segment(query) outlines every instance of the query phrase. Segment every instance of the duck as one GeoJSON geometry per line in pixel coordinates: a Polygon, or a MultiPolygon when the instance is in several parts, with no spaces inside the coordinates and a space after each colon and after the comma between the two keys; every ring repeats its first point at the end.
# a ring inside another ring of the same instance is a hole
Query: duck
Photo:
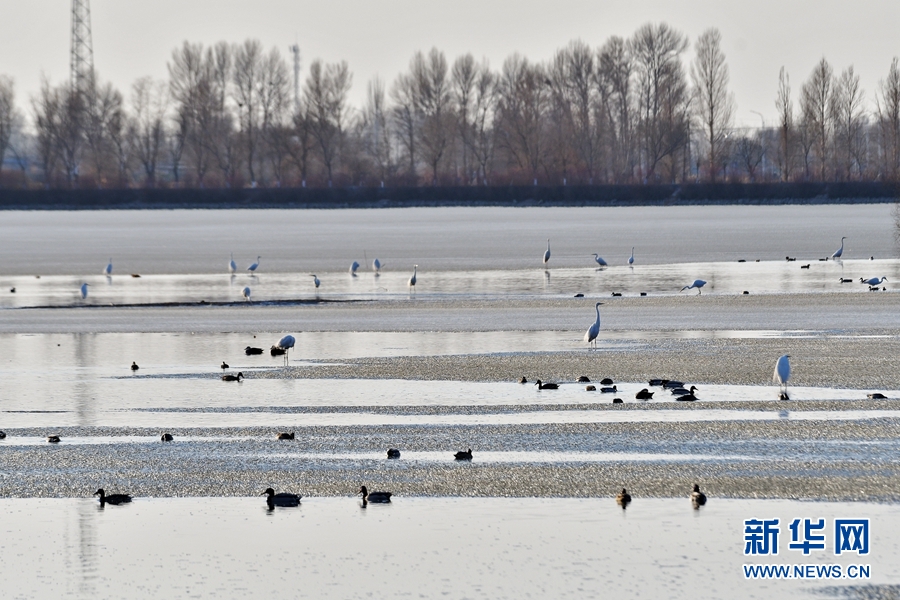
{"type": "Polygon", "coordinates": [[[238,372],[237,375],[227,374],[223,375],[221,379],[224,381],[240,381],[244,378],[242,372],[238,372]]]}
{"type": "Polygon", "coordinates": [[[230,368],[230,367],[227,363],[223,361],[220,367],[222,370],[226,370],[230,368]]]}
{"type": "Polygon", "coordinates": [[[104,489],[100,487],[93,495],[99,496],[99,501],[101,505],[108,504],[116,505],[128,503],[132,502],[132,497],[127,494],[114,494],[106,495],[104,489]]]}
{"type": "Polygon", "coordinates": [[[133,361],[131,366],[130,369],[134,372],[138,371],[139,370],[139,366],[133,361]]]}
{"type": "Polygon", "coordinates": [[[597,387],[593,385],[589,385],[587,386],[586,386],[585,390],[591,392],[596,391],[597,387]]]}
{"type": "Polygon", "coordinates": [[[0,432],[0,439],[5,439],[7,436],[5,432],[1,431],[0,432]]]}
{"type": "Polygon", "coordinates": [[[645,388],[639,391],[635,396],[636,399],[641,400],[649,400],[653,398],[654,392],[650,392],[645,388]]]}
{"type": "Polygon", "coordinates": [[[391,492],[384,492],[378,491],[368,492],[367,488],[364,484],[360,489],[358,493],[362,494],[363,503],[371,502],[374,503],[390,503],[392,494],[391,492]]]}
{"type": "Polygon", "coordinates": [[[600,389],[601,393],[615,393],[619,390],[617,390],[617,386],[614,385],[610,387],[601,387],[600,389]]]}
{"type": "Polygon", "coordinates": [[[264,352],[262,348],[247,346],[245,349],[245,354],[249,356],[250,355],[260,355],[264,352]]]}
{"type": "Polygon", "coordinates": [[[869,399],[878,400],[887,399],[887,398],[884,394],[876,392],[877,393],[871,393],[867,394],[867,398],[869,399]]]}
{"type": "Polygon", "coordinates": [[[852,283],[853,280],[850,278],[845,278],[841,277],[840,279],[839,277],[839,282],[843,284],[844,283],[852,283]]]}
{"type": "Polygon", "coordinates": [[[390,448],[387,452],[387,458],[390,459],[399,459],[400,457],[400,453],[399,449],[394,448],[390,448]]]}
{"type": "Polygon", "coordinates": [[[812,264],[806,264],[799,267],[802,269],[810,269],[811,265],[812,264]]]}
{"type": "Polygon", "coordinates": [[[50,443],[58,443],[61,441],[60,436],[56,435],[51,435],[47,437],[47,441],[50,443]]]}
{"type": "Polygon", "coordinates": [[[543,383],[539,378],[535,383],[539,390],[547,389],[552,390],[558,389],[558,384],[554,383],[543,383]]]}
{"type": "Polygon", "coordinates": [[[684,386],[684,382],[675,380],[663,380],[662,387],[669,389],[680,388],[684,386]]]}
{"type": "Polygon", "coordinates": [[[630,504],[632,499],[626,488],[622,488],[621,492],[616,496],[616,503],[624,509],[626,509],[628,504],[630,504]]]}
{"type": "Polygon", "coordinates": [[[610,378],[606,377],[608,378],[604,378],[599,382],[603,385],[613,385],[614,381],[610,378]]]}
{"type": "Polygon", "coordinates": [[[174,440],[173,436],[169,433],[163,433],[160,438],[162,442],[170,442],[174,440]]]}
{"type": "Polygon", "coordinates": [[[670,380],[662,379],[657,379],[656,378],[648,380],[648,385],[652,386],[653,387],[662,387],[670,380]]]}
{"type": "Polygon", "coordinates": [[[281,356],[285,354],[287,350],[284,348],[279,347],[275,345],[271,346],[270,351],[271,356],[281,356]]]}
{"type": "Polygon", "coordinates": [[[276,494],[271,486],[265,490],[261,495],[266,495],[267,497],[266,501],[269,507],[279,506],[280,507],[294,507],[299,506],[302,496],[300,495],[284,492],[276,494]]]}
{"type": "Polygon", "coordinates": [[[695,395],[691,393],[692,394],[687,394],[678,396],[676,397],[676,401],[688,401],[690,402],[695,401],[698,399],[695,395]]]}
{"type": "Polygon", "coordinates": [[[519,378],[518,383],[521,384],[527,384],[528,382],[527,378],[523,376],[519,378]]]}
{"type": "Polygon", "coordinates": [[[276,440],[294,440],[295,436],[294,432],[286,433],[288,432],[281,432],[276,435],[276,440]]]}
{"type": "Polygon", "coordinates": [[[693,508],[697,510],[706,503],[707,499],[706,495],[700,491],[698,484],[694,484],[690,497],[693,508]]]}
{"type": "Polygon", "coordinates": [[[467,460],[471,461],[473,457],[471,447],[466,451],[460,451],[455,453],[454,456],[457,461],[463,460],[467,460]]]}
{"type": "Polygon", "coordinates": [[[671,389],[671,394],[678,396],[693,394],[698,389],[694,386],[692,386],[688,389],[681,387],[671,389]]]}
{"type": "Polygon", "coordinates": [[[618,398],[614,398],[612,402],[614,404],[621,404],[625,402],[620,398],[616,397],[618,398]]]}
{"type": "Polygon", "coordinates": [[[591,380],[586,376],[579,376],[577,380],[577,382],[582,383],[590,383],[591,380]]]}

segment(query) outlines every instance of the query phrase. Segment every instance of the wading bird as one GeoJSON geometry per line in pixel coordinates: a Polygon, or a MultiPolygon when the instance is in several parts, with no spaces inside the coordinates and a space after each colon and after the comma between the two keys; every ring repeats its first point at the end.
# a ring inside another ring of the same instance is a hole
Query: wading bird
{"type": "Polygon", "coordinates": [[[372,269],[376,274],[380,272],[380,270],[383,265],[378,258],[374,258],[372,265],[372,269]]]}
{"type": "Polygon", "coordinates": [[[228,267],[231,274],[233,274],[237,271],[237,266],[235,261],[233,257],[233,253],[231,253],[231,258],[228,267]]]}
{"type": "Polygon", "coordinates": [[[840,259],[842,255],[844,248],[844,241],[847,237],[845,236],[841,238],[841,245],[839,249],[834,252],[831,256],[832,259],[840,259]]]}
{"type": "Polygon", "coordinates": [[[879,286],[882,282],[887,281],[887,277],[874,277],[869,279],[865,279],[861,277],[860,280],[861,283],[866,284],[870,286],[879,286]]]}
{"type": "Polygon", "coordinates": [[[595,261],[598,265],[600,267],[604,267],[608,266],[607,262],[601,257],[596,253],[593,253],[592,256],[593,256],[595,261]]]}
{"type": "Polygon", "coordinates": [[[585,342],[590,344],[594,348],[596,348],[596,338],[598,337],[600,328],[600,323],[599,306],[603,304],[600,302],[595,303],[596,316],[596,320],[589,328],[585,334],[584,339],[585,342]]]}
{"type": "Polygon", "coordinates": [[[103,274],[107,276],[111,276],[113,268],[112,261],[111,257],[108,264],[105,268],[103,272],[103,274]]]}
{"type": "Polygon", "coordinates": [[[349,269],[349,273],[353,276],[356,276],[356,272],[358,269],[360,265],[357,261],[353,261],[349,269]]]}
{"type": "Polygon", "coordinates": [[[706,285],[707,281],[700,279],[696,279],[692,284],[682,287],[681,291],[688,289],[692,289],[696,288],[698,291],[698,295],[702,294],[701,288],[706,285]]]}
{"type": "Polygon", "coordinates": [[[275,506],[284,507],[294,507],[299,506],[302,496],[296,494],[286,493],[275,493],[273,488],[268,488],[260,495],[266,495],[267,497],[266,502],[270,508],[275,506]]]}
{"type": "Polygon", "coordinates": [[[362,485],[358,493],[362,494],[362,498],[364,505],[368,502],[377,503],[390,503],[392,494],[391,492],[384,492],[378,491],[368,492],[367,487],[362,485]]]}
{"type": "Polygon", "coordinates": [[[276,346],[279,349],[283,350],[285,358],[284,360],[286,365],[288,362],[288,353],[295,345],[296,339],[291,335],[286,335],[280,339],[276,346]]]}
{"type": "Polygon", "coordinates": [[[88,295],[88,288],[90,284],[86,283],[85,283],[81,285],[80,291],[82,299],[86,299],[88,295]]]}
{"type": "Polygon", "coordinates": [[[106,495],[104,489],[100,488],[93,494],[99,496],[99,501],[101,505],[109,503],[108,504],[116,505],[128,503],[132,502],[132,497],[127,494],[114,494],[106,495]]]}
{"type": "Polygon", "coordinates": [[[408,281],[408,286],[411,292],[415,290],[415,288],[417,281],[417,265],[414,265],[414,272],[413,274],[408,281]]]}
{"type": "Polygon", "coordinates": [[[251,291],[250,287],[244,287],[242,291],[242,296],[246,299],[244,300],[250,301],[251,299],[251,291]]]}
{"type": "Polygon", "coordinates": [[[633,266],[634,262],[634,247],[632,247],[631,255],[628,261],[629,266],[633,266]]]}
{"type": "Polygon", "coordinates": [[[777,361],[773,375],[773,382],[778,383],[781,387],[779,395],[779,399],[784,400],[789,400],[789,397],[787,393],[787,383],[790,376],[791,369],[789,359],[790,355],[786,354],[780,357],[777,361]]]}
{"type": "Polygon", "coordinates": [[[549,261],[551,256],[550,244],[550,240],[548,237],[547,244],[547,249],[545,252],[543,256],[543,263],[546,267],[549,261]]]}
{"type": "Polygon", "coordinates": [[[320,283],[321,283],[318,277],[314,274],[310,274],[311,278],[312,276],[315,288],[317,289],[320,287],[320,283]]]}
{"type": "Polygon", "coordinates": [[[258,255],[256,262],[250,265],[247,269],[251,274],[254,274],[257,269],[258,269],[260,262],[261,257],[259,256],[258,255]]]}

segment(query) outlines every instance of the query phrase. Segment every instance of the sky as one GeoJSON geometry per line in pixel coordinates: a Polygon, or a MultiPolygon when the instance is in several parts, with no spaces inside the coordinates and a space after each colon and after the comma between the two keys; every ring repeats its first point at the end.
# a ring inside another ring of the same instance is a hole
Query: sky
{"type": "MultiPolygon", "coordinates": [[[[368,81],[378,76],[389,84],[406,68],[414,52],[438,47],[451,59],[468,52],[498,69],[506,57],[517,51],[532,60],[544,61],[575,38],[599,48],[612,34],[627,37],[646,22],[667,22],[694,41],[703,30],[716,26],[721,32],[737,106],[736,125],[751,126],[774,123],[778,71],[783,65],[790,75],[794,99],[819,58],[825,57],[838,73],[852,64],[861,79],[868,103],[873,107],[878,82],[886,77],[892,58],[900,55],[900,2],[893,0],[761,0],[738,2],[726,0],[629,0],[618,2],[595,0],[455,0],[448,2],[413,0],[148,0],[91,0],[95,68],[102,81],[110,81],[128,97],[132,82],[143,75],[165,80],[172,50],[187,40],[209,45],[218,41],[240,42],[248,38],[258,39],[267,47],[278,46],[288,59],[288,45],[300,44],[303,70],[317,57],[329,62],[347,60],[354,77],[351,101],[360,107],[368,81]]],[[[39,89],[42,76],[57,84],[68,80],[71,0],[0,0],[0,73],[15,78],[19,107],[28,110],[29,100],[39,89]]]]}

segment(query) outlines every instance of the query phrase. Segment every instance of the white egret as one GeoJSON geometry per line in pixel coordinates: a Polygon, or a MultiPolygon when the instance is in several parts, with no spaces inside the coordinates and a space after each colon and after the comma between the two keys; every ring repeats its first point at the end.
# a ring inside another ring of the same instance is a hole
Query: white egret
{"type": "Polygon", "coordinates": [[[773,375],[773,382],[777,383],[781,386],[781,390],[779,394],[780,399],[785,400],[789,399],[787,392],[787,384],[791,371],[789,359],[790,355],[786,354],[780,357],[777,361],[773,375]]]}
{"type": "Polygon", "coordinates": [[[358,269],[360,265],[357,261],[353,261],[349,269],[349,273],[353,276],[356,276],[356,272],[358,269]]]}
{"type": "Polygon", "coordinates": [[[88,295],[88,290],[89,284],[85,283],[81,285],[80,291],[82,299],[86,299],[88,295]]]}
{"type": "Polygon", "coordinates": [[[634,247],[632,247],[631,255],[628,261],[629,266],[632,266],[634,263],[634,247]]]}
{"type": "Polygon", "coordinates": [[[372,268],[375,273],[379,273],[380,269],[383,265],[382,264],[379,260],[378,258],[375,258],[372,264],[372,268]]]}
{"type": "Polygon", "coordinates": [[[261,256],[258,256],[256,262],[250,265],[247,270],[252,274],[256,271],[259,266],[261,256]]]}
{"type": "Polygon", "coordinates": [[[318,277],[314,274],[310,274],[311,277],[313,277],[315,288],[319,289],[321,283],[318,277]]]}
{"type": "Polygon", "coordinates": [[[251,291],[250,287],[244,287],[242,291],[242,296],[248,301],[250,301],[251,297],[251,291]]]}
{"type": "Polygon", "coordinates": [[[597,302],[595,306],[596,314],[596,320],[589,328],[585,334],[584,341],[592,345],[592,347],[596,348],[596,339],[598,336],[600,328],[600,323],[599,306],[603,303],[597,302]]]}
{"type": "Polygon", "coordinates": [[[408,286],[410,290],[410,291],[414,291],[417,281],[417,265],[414,265],[414,272],[413,274],[408,281],[408,286]]]}
{"type": "Polygon", "coordinates": [[[688,289],[694,289],[694,288],[698,289],[698,296],[702,293],[701,289],[707,282],[701,279],[696,279],[692,284],[683,287],[681,291],[688,289]]]}
{"type": "Polygon", "coordinates": [[[105,268],[103,272],[105,276],[111,276],[113,268],[112,261],[111,257],[108,264],[105,268]]]}
{"type": "Polygon", "coordinates": [[[841,258],[843,252],[844,246],[844,241],[847,237],[845,236],[841,238],[841,245],[839,249],[834,252],[831,256],[832,259],[837,259],[841,258]]]}
{"type": "Polygon", "coordinates": [[[608,266],[608,263],[601,257],[596,253],[593,254],[594,259],[600,267],[604,267],[608,266]]]}
{"type": "Polygon", "coordinates": [[[289,350],[295,346],[296,339],[291,335],[286,335],[281,338],[275,347],[284,351],[284,362],[287,366],[289,355],[288,357],[289,350]]]}
{"type": "Polygon", "coordinates": [[[236,262],[235,262],[233,257],[233,253],[231,253],[231,259],[228,265],[228,266],[230,273],[234,274],[236,271],[237,267],[236,262]]]}
{"type": "Polygon", "coordinates": [[[874,277],[869,279],[865,279],[861,277],[860,280],[861,283],[866,284],[870,286],[875,286],[879,285],[885,281],[887,281],[887,277],[880,277],[882,278],[874,277]]]}
{"type": "Polygon", "coordinates": [[[546,267],[549,261],[551,256],[550,244],[550,240],[548,237],[547,244],[547,249],[544,254],[543,257],[543,263],[546,267]]]}

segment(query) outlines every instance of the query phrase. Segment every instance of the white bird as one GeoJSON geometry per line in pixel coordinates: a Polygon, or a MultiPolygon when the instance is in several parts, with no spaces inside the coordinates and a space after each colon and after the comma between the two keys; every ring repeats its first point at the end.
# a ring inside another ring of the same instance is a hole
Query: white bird
{"type": "Polygon", "coordinates": [[[875,286],[879,285],[885,281],[887,281],[886,277],[877,278],[879,277],[872,277],[874,278],[866,279],[860,278],[860,282],[867,285],[871,286],[875,286]]]}
{"type": "Polygon", "coordinates": [[[789,359],[790,355],[784,354],[777,360],[773,376],[773,382],[780,384],[781,388],[779,398],[785,400],[789,399],[787,393],[787,383],[790,376],[790,366],[789,359]]]}
{"type": "Polygon", "coordinates": [[[414,290],[417,282],[417,265],[414,265],[414,272],[413,274],[408,281],[408,287],[410,288],[410,292],[414,290]]]}
{"type": "Polygon", "coordinates": [[[314,282],[315,288],[319,288],[321,282],[320,281],[316,274],[310,274],[310,276],[314,278],[314,282]]]}
{"type": "Polygon", "coordinates": [[[107,266],[106,266],[104,270],[104,274],[107,276],[111,276],[113,268],[112,261],[111,257],[107,266]]]}
{"type": "Polygon", "coordinates": [[[280,339],[276,345],[276,347],[281,349],[285,351],[284,358],[285,364],[288,364],[288,360],[289,350],[295,346],[296,339],[291,335],[286,335],[280,339]]]}
{"type": "Polygon", "coordinates": [[[80,291],[82,299],[86,299],[88,295],[88,289],[89,283],[85,283],[81,285],[80,291]]]}
{"type": "Polygon", "coordinates": [[[358,269],[360,265],[357,261],[353,261],[349,269],[349,273],[353,276],[356,276],[356,272],[358,269]]]}
{"type": "Polygon", "coordinates": [[[707,282],[701,279],[696,279],[692,284],[683,287],[681,291],[688,289],[694,289],[694,288],[698,289],[698,295],[702,293],[701,289],[707,282]]]}
{"type": "Polygon", "coordinates": [[[236,262],[235,262],[233,257],[233,253],[231,253],[231,259],[228,265],[228,266],[230,273],[234,274],[236,271],[237,267],[236,262]]]}
{"type": "Polygon", "coordinates": [[[600,267],[603,267],[608,266],[608,263],[601,257],[596,253],[593,254],[595,260],[600,267]]]}
{"type": "Polygon", "coordinates": [[[260,258],[262,257],[258,256],[256,262],[250,265],[247,270],[251,272],[251,273],[255,273],[255,272],[259,266],[260,258]]]}
{"type": "Polygon", "coordinates": [[[249,301],[251,297],[251,291],[250,287],[244,287],[242,291],[242,294],[245,299],[249,301]]]}
{"type": "Polygon", "coordinates": [[[378,273],[383,265],[382,264],[379,260],[378,258],[375,258],[372,264],[372,268],[375,273],[378,273]]]}
{"type": "Polygon", "coordinates": [[[634,263],[634,246],[632,249],[630,259],[629,257],[628,262],[629,266],[633,265],[634,263]]]}
{"type": "Polygon", "coordinates": [[[595,306],[596,314],[596,320],[588,329],[584,337],[584,342],[591,344],[596,349],[596,339],[598,336],[600,328],[600,321],[599,306],[603,303],[597,302],[595,306]]]}
{"type": "Polygon", "coordinates": [[[543,263],[546,267],[550,259],[551,255],[550,245],[550,241],[548,238],[547,243],[547,249],[544,254],[543,257],[543,263]]]}
{"type": "Polygon", "coordinates": [[[844,241],[846,238],[846,236],[841,238],[841,244],[840,248],[831,255],[832,260],[833,259],[837,259],[841,258],[843,252],[844,246],[844,241]]]}

